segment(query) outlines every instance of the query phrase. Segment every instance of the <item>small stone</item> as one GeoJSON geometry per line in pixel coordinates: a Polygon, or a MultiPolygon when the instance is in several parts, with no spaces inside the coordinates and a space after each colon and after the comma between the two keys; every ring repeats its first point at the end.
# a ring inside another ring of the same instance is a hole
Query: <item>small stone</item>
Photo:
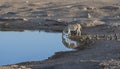
{"type": "Polygon", "coordinates": [[[63,20],[61,19],[57,19],[58,22],[59,20],[59,22],[63,20]]]}
{"type": "Polygon", "coordinates": [[[28,21],[28,19],[24,18],[23,17],[23,21],[28,21]]]}
{"type": "Polygon", "coordinates": [[[73,7],[69,5],[65,7],[70,8],[73,7]]]}
{"type": "Polygon", "coordinates": [[[85,11],[88,9],[85,7],[82,9],[85,11]]]}
{"type": "Polygon", "coordinates": [[[26,3],[29,3],[29,1],[26,1],[26,3]]]}
{"type": "Polygon", "coordinates": [[[91,18],[91,16],[88,12],[88,18],[91,18]]]}

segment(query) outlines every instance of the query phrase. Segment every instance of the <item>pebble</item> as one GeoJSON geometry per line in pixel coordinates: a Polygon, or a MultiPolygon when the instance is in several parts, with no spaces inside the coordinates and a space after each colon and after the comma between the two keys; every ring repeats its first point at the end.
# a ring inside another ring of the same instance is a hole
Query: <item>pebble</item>
{"type": "Polygon", "coordinates": [[[23,18],[23,21],[28,21],[28,19],[27,18],[23,18]]]}
{"type": "Polygon", "coordinates": [[[88,18],[91,18],[92,17],[88,12],[87,16],[88,14],[88,18]]]}

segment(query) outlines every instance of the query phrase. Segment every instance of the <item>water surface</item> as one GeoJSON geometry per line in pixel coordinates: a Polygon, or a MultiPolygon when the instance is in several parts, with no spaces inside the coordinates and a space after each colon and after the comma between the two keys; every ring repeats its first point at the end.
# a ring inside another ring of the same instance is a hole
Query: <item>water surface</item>
{"type": "Polygon", "coordinates": [[[67,48],[62,44],[61,35],[63,34],[59,33],[49,33],[45,32],[31,31],[18,32],[12,31],[0,31],[0,65],[14,64],[16,63],[28,61],[36,61],[46,59],[51,56],[56,52],[62,51],[66,51],[71,50],[67,48]]]}

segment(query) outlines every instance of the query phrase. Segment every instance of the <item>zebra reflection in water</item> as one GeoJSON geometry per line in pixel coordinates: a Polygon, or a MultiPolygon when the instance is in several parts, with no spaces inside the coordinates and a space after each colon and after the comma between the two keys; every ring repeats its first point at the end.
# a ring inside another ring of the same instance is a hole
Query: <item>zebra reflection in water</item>
{"type": "Polygon", "coordinates": [[[74,36],[81,36],[81,30],[82,28],[80,24],[71,24],[69,25],[63,30],[62,35],[62,42],[66,47],[71,48],[75,48],[79,46],[80,45],[79,42],[75,41],[70,39],[69,37],[74,36]]]}

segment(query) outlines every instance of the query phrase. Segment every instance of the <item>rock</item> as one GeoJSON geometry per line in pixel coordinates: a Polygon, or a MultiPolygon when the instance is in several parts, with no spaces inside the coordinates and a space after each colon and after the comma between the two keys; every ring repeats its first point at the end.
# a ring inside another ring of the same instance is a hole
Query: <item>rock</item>
{"type": "Polygon", "coordinates": [[[68,5],[64,7],[68,8],[71,8],[73,6],[70,5],[68,5]]]}
{"type": "Polygon", "coordinates": [[[28,19],[27,18],[23,18],[23,21],[28,21],[28,19]]]}
{"type": "Polygon", "coordinates": [[[88,18],[91,18],[92,17],[89,13],[87,14],[88,18]]]}
{"type": "Polygon", "coordinates": [[[24,1],[27,3],[29,3],[29,1],[24,1]]]}
{"type": "Polygon", "coordinates": [[[88,10],[87,7],[84,7],[83,9],[84,11],[88,10]]]}

